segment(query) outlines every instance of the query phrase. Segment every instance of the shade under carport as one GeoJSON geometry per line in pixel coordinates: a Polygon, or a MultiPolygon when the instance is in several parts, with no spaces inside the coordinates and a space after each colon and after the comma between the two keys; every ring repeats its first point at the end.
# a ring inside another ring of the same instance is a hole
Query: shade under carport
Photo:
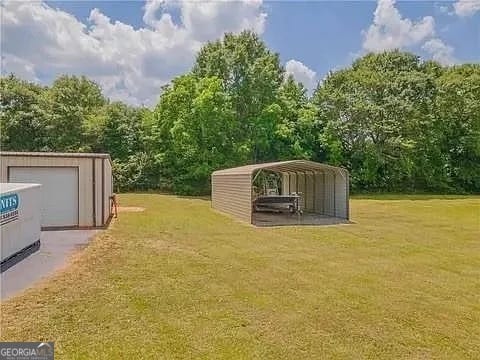
{"type": "Polygon", "coordinates": [[[282,193],[287,194],[295,192],[303,194],[305,211],[332,217],[349,220],[349,172],[342,168],[306,160],[291,160],[278,162],[248,165],[234,168],[219,170],[212,173],[212,207],[216,209],[230,214],[244,221],[252,223],[252,203],[253,199],[252,182],[255,173],[261,170],[266,170],[279,173],[282,177],[282,193]]]}

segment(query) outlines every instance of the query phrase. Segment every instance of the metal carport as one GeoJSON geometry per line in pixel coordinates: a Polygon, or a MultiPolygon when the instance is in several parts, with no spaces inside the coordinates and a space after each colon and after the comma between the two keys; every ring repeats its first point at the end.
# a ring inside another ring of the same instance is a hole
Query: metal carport
{"type": "MultiPolygon", "coordinates": [[[[347,170],[342,168],[306,160],[291,160],[278,162],[248,165],[234,168],[219,170],[212,173],[212,207],[223,212],[230,214],[246,222],[256,224],[252,207],[253,196],[252,187],[252,182],[256,173],[261,170],[267,170],[281,174],[282,180],[282,194],[289,194],[294,192],[302,193],[305,214],[316,214],[320,216],[343,220],[349,220],[349,174],[347,170]]],[[[298,221],[288,221],[284,224],[306,223],[299,218],[298,221]]],[[[282,224],[277,222],[276,226],[282,224]]]]}

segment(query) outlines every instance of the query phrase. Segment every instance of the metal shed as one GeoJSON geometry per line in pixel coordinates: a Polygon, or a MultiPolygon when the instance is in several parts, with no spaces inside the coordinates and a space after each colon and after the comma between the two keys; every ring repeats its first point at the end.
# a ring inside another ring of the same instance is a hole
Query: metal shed
{"type": "Polygon", "coordinates": [[[212,207],[223,212],[230,214],[244,221],[258,226],[267,225],[284,225],[307,224],[315,225],[337,223],[348,221],[349,217],[349,172],[345,169],[307,160],[292,160],[278,162],[249,165],[212,172],[212,207]],[[253,181],[258,172],[264,170],[277,173],[281,176],[281,194],[301,193],[304,212],[301,216],[283,215],[260,215],[254,212],[252,204],[255,199],[255,195],[253,191],[253,181]]]}
{"type": "Polygon", "coordinates": [[[18,152],[0,152],[0,182],[23,183],[35,183],[42,184],[41,197],[41,228],[81,228],[102,227],[108,224],[111,214],[110,200],[113,190],[111,158],[108,154],[86,153],[19,152],[18,152]]]}

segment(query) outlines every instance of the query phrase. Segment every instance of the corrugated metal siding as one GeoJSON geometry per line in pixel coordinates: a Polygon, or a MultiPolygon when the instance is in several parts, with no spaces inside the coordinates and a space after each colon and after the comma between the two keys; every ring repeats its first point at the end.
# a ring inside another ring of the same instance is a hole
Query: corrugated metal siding
{"type": "Polygon", "coordinates": [[[350,189],[350,176],[348,171],[345,171],[346,177],[346,216],[347,219],[350,219],[350,205],[349,201],[350,189]]]}
{"type": "Polygon", "coordinates": [[[77,166],[78,168],[79,179],[78,183],[79,207],[79,226],[93,226],[92,211],[92,199],[93,195],[92,190],[92,186],[88,186],[91,182],[92,175],[91,166],[91,159],[83,158],[40,157],[20,156],[1,156],[1,182],[8,182],[8,167],[29,167],[40,166],[44,167],[73,166],[77,166]]]}
{"type": "Polygon", "coordinates": [[[252,201],[251,184],[252,180],[251,175],[241,174],[243,175],[212,175],[212,207],[216,209],[232,215],[251,224],[252,201]]]}
{"type": "Polygon", "coordinates": [[[95,182],[95,186],[96,220],[96,226],[100,226],[104,224],[102,217],[102,206],[103,208],[102,199],[102,170],[103,172],[102,163],[103,159],[98,158],[94,159],[95,163],[95,176],[96,174],[95,182]]]}
{"type": "Polygon", "coordinates": [[[282,176],[282,194],[284,195],[288,195],[292,193],[297,191],[296,186],[295,174],[289,173],[283,173],[282,176]]]}
{"type": "Polygon", "coordinates": [[[282,173],[282,193],[283,195],[287,195],[290,194],[289,183],[289,174],[287,173],[282,173]]]}
{"type": "Polygon", "coordinates": [[[296,180],[297,182],[297,192],[301,193],[300,199],[300,203],[301,209],[305,209],[305,199],[308,194],[306,194],[305,174],[301,173],[298,173],[297,176],[296,180]]]}
{"type": "Polygon", "coordinates": [[[112,169],[110,161],[106,160],[103,160],[104,164],[104,205],[103,203],[104,209],[104,223],[106,223],[111,215],[110,198],[110,197],[113,193],[112,184],[113,186],[112,179],[112,169]]]}
{"type": "MultiPolygon", "coordinates": [[[[95,169],[96,177],[96,189],[95,194],[97,226],[101,226],[104,222],[102,220],[101,215],[102,204],[101,200],[102,188],[102,168],[101,161],[103,161],[102,157],[91,158],[78,156],[67,157],[55,156],[47,156],[43,157],[35,153],[35,156],[25,155],[9,155],[0,157],[0,182],[8,182],[8,167],[34,167],[38,166],[45,167],[78,167],[78,174],[79,179],[78,183],[79,209],[79,226],[84,227],[88,227],[93,226],[93,175],[92,166],[94,160],[96,163],[95,169]]],[[[111,177],[111,169],[108,157],[104,157],[106,162],[110,170],[110,179],[111,177]]]]}
{"type": "Polygon", "coordinates": [[[330,216],[335,216],[335,201],[334,203],[335,196],[334,192],[335,190],[334,179],[334,175],[331,171],[327,171],[323,174],[325,174],[325,182],[324,187],[325,191],[324,204],[324,214],[330,216]]]}
{"type": "Polygon", "coordinates": [[[335,189],[336,193],[335,200],[335,204],[336,216],[343,218],[348,218],[347,193],[348,192],[347,187],[348,175],[343,172],[338,172],[335,177],[335,189]]]}
{"type": "Polygon", "coordinates": [[[317,213],[324,214],[325,212],[325,194],[324,177],[324,173],[322,172],[319,172],[315,173],[315,199],[316,203],[315,210],[317,213]]]}
{"type": "Polygon", "coordinates": [[[315,193],[314,190],[314,178],[312,173],[306,173],[306,179],[305,200],[305,210],[313,212],[314,210],[315,193]]]}
{"type": "Polygon", "coordinates": [[[319,212],[322,208],[319,204],[319,192],[321,189],[321,185],[315,183],[318,179],[314,180],[314,173],[311,172],[306,174],[302,173],[298,173],[298,177],[296,173],[284,173],[282,176],[282,188],[283,194],[290,194],[296,192],[301,192],[301,207],[307,211],[314,212],[319,212]],[[298,181],[298,187],[297,184],[297,179],[298,181]]]}
{"type": "Polygon", "coordinates": [[[296,192],[302,193],[301,206],[307,211],[337,217],[349,218],[349,181],[348,172],[341,168],[313,162],[300,160],[282,162],[250,165],[217,171],[212,174],[212,206],[216,208],[241,218],[246,221],[251,221],[251,175],[255,170],[266,169],[282,173],[282,194],[288,194],[296,192]]]}
{"type": "Polygon", "coordinates": [[[289,174],[290,184],[290,193],[298,192],[297,187],[297,178],[295,173],[291,173],[289,174]]]}

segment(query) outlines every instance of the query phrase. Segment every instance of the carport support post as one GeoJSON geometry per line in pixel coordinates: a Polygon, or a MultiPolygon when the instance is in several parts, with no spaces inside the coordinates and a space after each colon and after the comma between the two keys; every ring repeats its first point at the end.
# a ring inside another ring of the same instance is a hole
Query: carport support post
{"type": "Polygon", "coordinates": [[[295,189],[296,187],[296,192],[298,195],[299,191],[299,185],[298,172],[295,172],[296,178],[296,184],[295,189]]]}
{"type": "Polygon", "coordinates": [[[290,172],[286,173],[288,174],[288,195],[292,194],[291,193],[291,176],[290,172]]]}
{"type": "Polygon", "coordinates": [[[262,169],[258,170],[256,174],[253,179],[252,181],[251,179],[252,186],[253,184],[253,183],[260,174],[262,171],[262,169]]]}

